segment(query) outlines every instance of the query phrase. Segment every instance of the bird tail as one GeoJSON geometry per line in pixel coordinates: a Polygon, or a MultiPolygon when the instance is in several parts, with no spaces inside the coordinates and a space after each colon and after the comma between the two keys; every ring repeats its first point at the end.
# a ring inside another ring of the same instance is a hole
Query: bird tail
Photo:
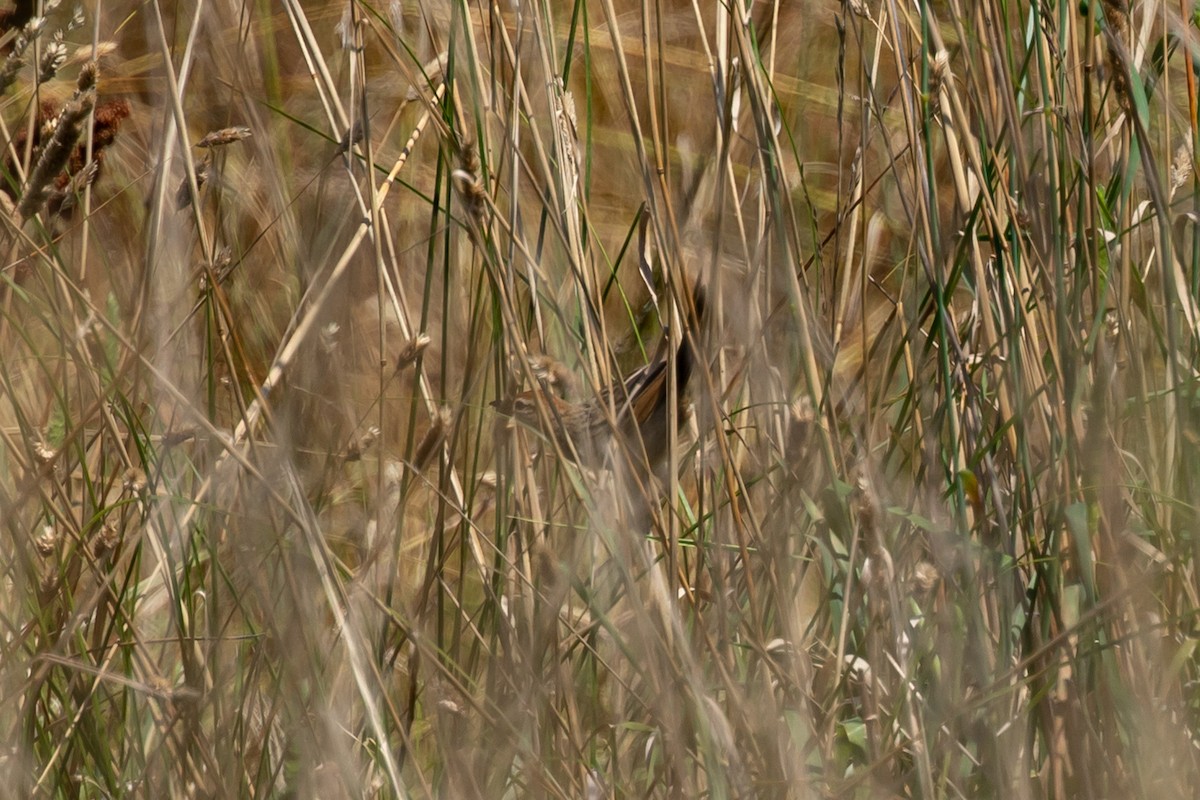
{"type": "Polygon", "coordinates": [[[680,344],[676,354],[676,391],[682,395],[692,374],[697,356],[694,345],[700,335],[702,324],[706,310],[706,292],[700,285],[696,284],[693,288],[689,305],[685,310],[685,324],[681,332],[680,344]]]}

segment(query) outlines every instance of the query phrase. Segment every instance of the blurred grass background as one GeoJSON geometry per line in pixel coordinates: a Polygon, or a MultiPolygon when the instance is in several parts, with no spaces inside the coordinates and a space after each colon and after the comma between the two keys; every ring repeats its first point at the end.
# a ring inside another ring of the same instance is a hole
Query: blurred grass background
{"type": "Polygon", "coordinates": [[[488,5],[445,2],[94,2],[75,7],[21,2],[2,18],[4,181],[0,193],[0,764],[0,797],[1189,797],[1200,778],[1198,664],[1200,240],[1195,159],[1197,16],[1190,2],[738,2],[722,5],[616,0],[488,5]],[[488,406],[546,374],[586,395],[642,364],[661,336],[680,337],[677,299],[699,282],[709,295],[688,417],[645,516],[632,525],[622,481],[566,462],[532,432],[516,430],[488,406]]]}

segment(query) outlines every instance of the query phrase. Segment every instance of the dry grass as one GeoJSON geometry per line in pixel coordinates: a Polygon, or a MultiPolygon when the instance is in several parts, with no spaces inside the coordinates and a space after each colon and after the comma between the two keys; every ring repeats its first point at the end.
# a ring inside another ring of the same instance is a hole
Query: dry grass
{"type": "Polygon", "coordinates": [[[0,797],[1063,797],[1188,796],[1200,778],[1197,634],[1200,480],[1200,221],[1195,164],[1197,26],[1185,4],[849,3],[636,4],[632,0],[495,6],[390,2],[213,4],[118,1],[50,10],[41,25],[10,14],[0,62],[5,182],[0,202],[0,756],[0,797]],[[689,416],[654,484],[636,488],[648,469],[580,470],[534,434],[499,420],[488,404],[547,376],[584,397],[643,363],[662,335],[680,340],[681,298],[696,281],[709,289],[689,416]]]}

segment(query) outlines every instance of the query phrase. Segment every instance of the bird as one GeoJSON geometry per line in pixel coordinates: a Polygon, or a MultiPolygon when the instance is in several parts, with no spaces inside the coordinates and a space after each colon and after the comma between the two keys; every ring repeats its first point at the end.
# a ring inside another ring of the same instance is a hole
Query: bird
{"type": "MultiPolygon", "coordinates": [[[[612,465],[610,444],[616,435],[636,459],[653,468],[666,456],[670,438],[669,426],[671,398],[669,337],[664,336],[653,359],[618,382],[602,388],[595,398],[585,402],[568,401],[553,393],[545,381],[539,381],[537,387],[491,403],[498,412],[553,440],[565,458],[582,466],[596,468],[612,465]],[[614,412],[615,426],[610,423],[610,410],[614,412]]],[[[698,335],[706,304],[705,292],[698,285],[693,289],[691,307],[687,309],[686,324],[674,357],[676,399],[682,399],[697,360],[692,340],[698,335]]],[[[687,415],[678,412],[677,421],[681,426],[687,415]]]]}

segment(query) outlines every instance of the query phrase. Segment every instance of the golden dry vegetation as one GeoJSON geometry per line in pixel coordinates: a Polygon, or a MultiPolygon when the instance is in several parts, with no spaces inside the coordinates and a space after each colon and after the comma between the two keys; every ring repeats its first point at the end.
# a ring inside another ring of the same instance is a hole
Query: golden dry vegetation
{"type": "Polygon", "coordinates": [[[1200,664],[1196,656],[1200,553],[1200,209],[1195,188],[1197,20],[1189,3],[828,0],[710,4],[618,0],[480,5],[436,0],[20,3],[0,16],[3,164],[0,209],[0,775],[0,797],[714,797],[1189,797],[1200,778],[1200,664]],[[496,411],[528,389],[543,429],[657,356],[674,367],[687,346],[698,356],[686,388],[667,380],[663,459],[612,433],[619,399],[600,414],[599,463],[496,411]]]}

